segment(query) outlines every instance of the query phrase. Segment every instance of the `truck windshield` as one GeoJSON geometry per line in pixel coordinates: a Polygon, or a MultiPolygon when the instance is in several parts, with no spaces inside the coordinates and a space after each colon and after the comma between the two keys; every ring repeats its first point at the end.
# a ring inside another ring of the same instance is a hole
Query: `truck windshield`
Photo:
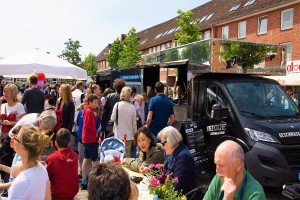
{"type": "Polygon", "coordinates": [[[251,80],[252,81],[243,80],[245,81],[229,81],[225,83],[227,89],[235,104],[243,116],[248,117],[257,117],[257,116],[265,118],[280,117],[294,117],[299,116],[299,111],[297,107],[293,101],[281,87],[277,84],[272,83],[268,82],[255,81],[251,80]]]}

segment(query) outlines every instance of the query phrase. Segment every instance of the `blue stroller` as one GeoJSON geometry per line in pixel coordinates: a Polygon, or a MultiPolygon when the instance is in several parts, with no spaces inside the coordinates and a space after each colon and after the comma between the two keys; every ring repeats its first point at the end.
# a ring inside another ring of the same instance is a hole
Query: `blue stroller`
{"type": "Polygon", "coordinates": [[[108,138],[104,139],[99,147],[99,152],[98,150],[99,156],[99,162],[102,163],[103,163],[106,156],[109,155],[117,157],[121,160],[123,160],[125,157],[126,152],[125,143],[121,140],[117,138],[113,137],[108,138]]]}

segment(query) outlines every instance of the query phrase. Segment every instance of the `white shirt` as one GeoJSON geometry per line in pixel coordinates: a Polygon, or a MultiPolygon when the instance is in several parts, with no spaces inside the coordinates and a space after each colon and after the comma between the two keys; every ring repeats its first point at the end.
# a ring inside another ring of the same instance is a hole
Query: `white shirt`
{"type": "Polygon", "coordinates": [[[81,103],[81,98],[82,94],[85,94],[79,89],[75,89],[72,93],[73,101],[75,106],[75,110],[74,121],[76,124],[77,116],[79,112],[77,109],[77,108],[82,102],[81,103]]]}
{"type": "Polygon", "coordinates": [[[1,114],[6,114],[7,116],[12,113],[15,113],[16,115],[16,119],[19,120],[19,116],[25,113],[25,110],[23,104],[22,104],[18,102],[17,103],[17,104],[12,107],[8,106],[8,104],[6,103],[2,104],[1,107],[1,114]]]}
{"type": "Polygon", "coordinates": [[[40,163],[38,163],[38,165],[21,172],[14,180],[11,185],[8,192],[9,193],[8,198],[10,200],[43,200],[45,199],[46,191],[46,185],[48,180],[49,180],[47,171],[44,166],[40,163]]]}
{"type": "Polygon", "coordinates": [[[37,127],[38,127],[38,119],[37,119],[39,114],[37,113],[29,113],[31,114],[27,114],[21,118],[9,132],[9,136],[12,137],[12,133],[13,129],[19,126],[22,126],[26,124],[31,124],[37,127]]]}
{"type": "Polygon", "coordinates": [[[115,104],[112,112],[111,119],[114,123],[114,128],[113,128],[115,136],[123,141],[124,137],[124,133],[126,133],[126,139],[129,140],[134,140],[134,135],[135,135],[137,131],[136,112],[134,105],[130,103],[125,101],[122,101],[115,104]],[[116,122],[117,104],[118,106],[118,124],[117,126],[116,122]]]}

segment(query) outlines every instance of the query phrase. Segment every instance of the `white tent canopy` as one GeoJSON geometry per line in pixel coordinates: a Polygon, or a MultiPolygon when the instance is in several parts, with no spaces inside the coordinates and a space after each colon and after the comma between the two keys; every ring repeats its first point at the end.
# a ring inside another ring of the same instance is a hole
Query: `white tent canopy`
{"type": "Polygon", "coordinates": [[[289,74],[286,74],[286,76],[264,76],[267,78],[275,80],[279,83],[284,86],[300,86],[300,73],[293,73],[289,74]]]}
{"type": "Polygon", "coordinates": [[[80,79],[84,80],[87,79],[87,72],[83,69],[76,66],[55,56],[42,51],[38,49],[35,49],[30,51],[24,52],[11,57],[0,60],[0,75],[3,75],[4,77],[23,78],[27,78],[30,74],[35,73],[44,73],[47,79],[48,78],[73,79],[80,79]]]}

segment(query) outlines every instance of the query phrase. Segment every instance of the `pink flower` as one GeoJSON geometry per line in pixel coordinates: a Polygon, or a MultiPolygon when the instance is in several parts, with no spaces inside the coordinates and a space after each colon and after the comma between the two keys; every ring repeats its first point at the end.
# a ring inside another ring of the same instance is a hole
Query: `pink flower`
{"type": "Polygon", "coordinates": [[[150,182],[151,186],[155,187],[156,186],[158,185],[159,181],[155,178],[151,178],[150,182]]]}
{"type": "Polygon", "coordinates": [[[174,179],[174,183],[177,184],[178,182],[178,177],[175,177],[174,179]]]}
{"type": "Polygon", "coordinates": [[[158,168],[162,168],[163,166],[163,164],[156,164],[156,166],[154,167],[158,168]]]}
{"type": "Polygon", "coordinates": [[[151,163],[153,164],[149,164],[148,167],[150,168],[154,168],[155,166],[155,164],[151,163]]]}

